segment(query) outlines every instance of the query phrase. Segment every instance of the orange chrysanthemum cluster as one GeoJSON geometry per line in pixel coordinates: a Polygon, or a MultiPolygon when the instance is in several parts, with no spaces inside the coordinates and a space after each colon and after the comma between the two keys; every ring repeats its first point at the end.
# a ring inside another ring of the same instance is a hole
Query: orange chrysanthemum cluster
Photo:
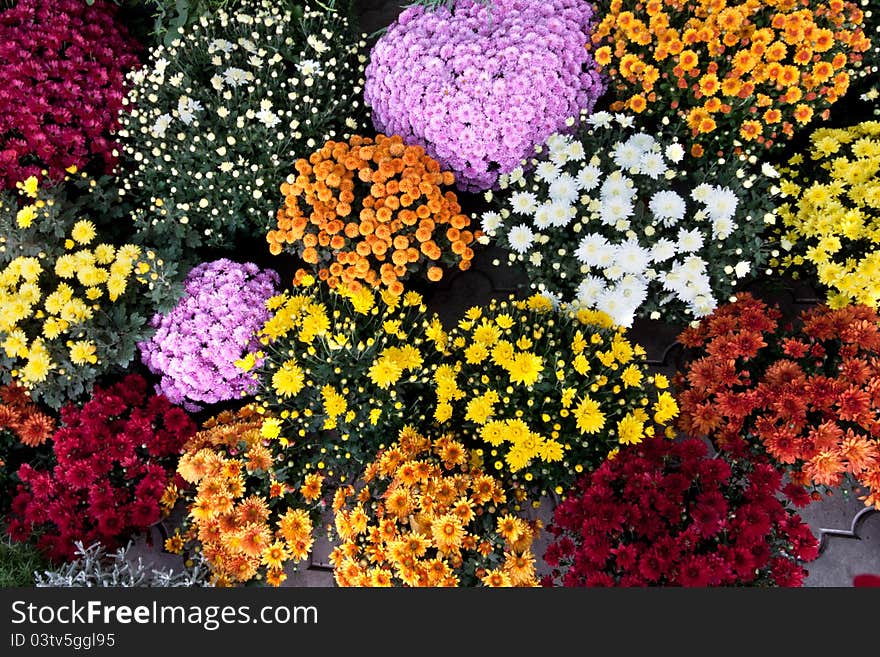
{"type": "Polygon", "coordinates": [[[745,455],[753,445],[763,449],[781,467],[787,470],[793,483],[806,486],[836,487],[846,480],[862,489],[867,506],[880,504],[880,318],[876,311],[863,305],[835,309],[821,306],[802,313],[798,330],[781,324],[779,311],[744,293],[734,303],[721,307],[694,328],[687,329],[678,339],[686,346],[700,350],[681,378],[681,428],[693,436],[707,436],[721,449],[745,455]]]}
{"type": "Polygon", "coordinates": [[[611,109],[663,115],[673,108],[692,134],[692,154],[698,157],[708,150],[728,151],[736,140],[769,146],[793,135],[796,126],[808,124],[817,110],[827,119],[827,108],[846,93],[850,78],[848,69],[871,46],[861,26],[864,14],[853,1],[835,0],[611,0],[610,9],[594,33],[595,59],[611,77],[611,88],[619,97],[611,109]]]}
{"type": "MultiPolygon", "coordinates": [[[[252,407],[246,407],[235,413],[225,412],[203,424],[204,428],[186,444],[177,471],[188,482],[196,486],[195,496],[188,509],[191,525],[185,534],[186,541],[193,540],[201,544],[203,553],[218,585],[241,583],[263,576],[270,585],[278,586],[287,578],[283,568],[288,562],[305,560],[310,553],[313,542],[313,524],[307,505],[321,496],[321,477],[312,474],[299,490],[276,478],[276,460],[273,439],[265,437],[264,418],[252,407]]],[[[185,541],[177,541],[180,548],[185,541]]]]}
{"type": "MultiPolygon", "coordinates": [[[[316,269],[318,276],[334,288],[342,284],[358,288],[362,283],[374,287],[385,286],[397,295],[403,291],[401,280],[427,266],[426,277],[435,282],[443,277],[443,267],[457,265],[460,270],[469,269],[474,253],[471,246],[478,235],[469,230],[470,218],[462,213],[454,192],[442,190],[454,183],[453,173],[446,171],[419,146],[405,146],[400,136],[388,137],[380,134],[374,139],[354,135],[347,143],[330,141],[308,158],[296,161],[296,175],[280,186],[285,205],[277,212],[277,229],[269,231],[267,238],[272,254],[280,254],[285,245],[293,245],[297,255],[316,269]]],[[[308,272],[300,268],[293,281],[296,285],[308,272]]]]}
{"type": "Polygon", "coordinates": [[[32,447],[36,447],[44,443],[55,431],[55,422],[51,417],[40,411],[25,389],[13,381],[10,385],[0,386],[0,431],[11,431],[22,444],[32,447]]]}
{"type": "Polygon", "coordinates": [[[463,445],[447,434],[433,441],[408,427],[401,432],[397,443],[382,451],[365,471],[363,487],[345,486],[337,490],[334,500],[335,524],[340,543],[330,555],[336,581],[341,586],[537,586],[534,557],[530,548],[539,528],[524,519],[501,511],[506,495],[499,481],[473,466],[463,445]]]}

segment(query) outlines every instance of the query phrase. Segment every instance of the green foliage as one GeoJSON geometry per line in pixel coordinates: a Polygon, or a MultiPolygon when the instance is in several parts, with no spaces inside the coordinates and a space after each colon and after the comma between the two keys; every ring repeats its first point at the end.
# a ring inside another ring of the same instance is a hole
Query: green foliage
{"type": "Polygon", "coordinates": [[[0,588],[23,587],[30,587],[34,585],[35,579],[35,572],[47,567],[48,563],[40,554],[36,547],[28,543],[11,542],[3,531],[4,537],[0,542],[0,588]]]}

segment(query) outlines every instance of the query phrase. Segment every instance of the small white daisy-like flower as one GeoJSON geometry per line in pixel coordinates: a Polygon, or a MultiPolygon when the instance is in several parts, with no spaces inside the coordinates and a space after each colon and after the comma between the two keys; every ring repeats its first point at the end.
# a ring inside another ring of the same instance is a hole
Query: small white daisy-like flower
{"type": "Polygon", "coordinates": [[[585,159],[585,153],[583,145],[580,141],[572,140],[569,144],[567,150],[568,160],[573,161],[581,161],[585,159]]]}
{"type": "Polygon", "coordinates": [[[701,183],[695,187],[691,193],[691,196],[694,200],[706,204],[713,194],[714,187],[707,183],[701,183]]]}
{"type": "Polygon", "coordinates": [[[576,178],[576,181],[579,187],[583,191],[590,191],[596,187],[600,181],[602,173],[599,167],[593,165],[589,165],[581,169],[576,178]]]}
{"type": "Polygon", "coordinates": [[[685,152],[684,148],[677,142],[673,142],[666,147],[665,152],[666,157],[672,162],[676,164],[680,162],[684,158],[685,152]]]}
{"type": "Polygon", "coordinates": [[[223,74],[224,81],[228,84],[234,87],[240,86],[254,79],[253,74],[240,68],[234,67],[228,67],[223,74]]]}
{"type": "Polygon", "coordinates": [[[636,196],[635,187],[632,180],[619,171],[615,171],[608,175],[602,184],[600,194],[603,200],[615,198],[622,198],[627,200],[631,200],[636,196]]]}
{"type": "Polygon", "coordinates": [[[666,226],[674,225],[684,217],[686,209],[686,205],[684,199],[677,193],[671,190],[661,190],[653,195],[649,203],[649,208],[657,219],[666,226]]]}
{"type": "Polygon", "coordinates": [[[687,253],[692,253],[698,251],[703,247],[704,241],[703,233],[698,229],[687,230],[683,228],[679,230],[677,246],[679,251],[687,253]]]}
{"type": "Polygon", "coordinates": [[[310,59],[304,59],[297,63],[296,68],[301,75],[308,77],[313,77],[319,75],[322,71],[322,67],[318,61],[310,59]]]}
{"type": "Polygon", "coordinates": [[[234,48],[233,44],[228,41],[224,39],[215,39],[210,42],[208,48],[208,53],[211,54],[215,52],[220,51],[226,54],[230,53],[234,48]]]}
{"type": "Polygon", "coordinates": [[[631,136],[627,141],[631,143],[642,152],[646,152],[657,149],[658,145],[656,141],[652,135],[643,132],[639,132],[631,136]]]}
{"type": "Polygon", "coordinates": [[[728,218],[721,218],[712,220],[712,234],[714,239],[724,240],[728,238],[736,228],[737,224],[728,218]]]}
{"type": "Polygon", "coordinates": [[[222,77],[218,75],[214,75],[210,80],[210,83],[215,90],[222,91],[224,82],[222,77]]]}
{"type": "Polygon", "coordinates": [[[587,117],[586,122],[597,127],[607,127],[610,125],[613,118],[612,114],[606,111],[600,111],[594,113],[587,117]]]}
{"type": "Polygon", "coordinates": [[[605,281],[601,278],[592,275],[588,275],[579,283],[575,291],[575,296],[577,300],[586,305],[593,305],[598,297],[604,292],[606,288],[605,281]]]}
{"type": "Polygon", "coordinates": [[[642,247],[634,240],[629,240],[618,245],[615,256],[615,262],[620,266],[624,273],[635,274],[643,274],[650,264],[652,260],[650,251],[642,247]]]}
{"type": "Polygon", "coordinates": [[[482,228],[485,233],[494,236],[497,230],[502,225],[502,219],[499,213],[495,212],[485,212],[482,216],[482,228]]]}
{"type": "Polygon", "coordinates": [[[705,201],[706,205],[706,211],[712,220],[730,220],[735,215],[739,200],[735,193],[727,187],[714,187],[712,195],[705,201]]]}
{"type": "Polygon", "coordinates": [[[531,247],[534,242],[534,234],[529,226],[522,224],[513,227],[508,234],[508,240],[511,249],[518,253],[523,254],[531,247]]]}
{"type": "Polygon", "coordinates": [[[744,261],[739,261],[734,267],[734,272],[737,278],[743,278],[750,272],[751,268],[751,263],[744,261]]]}
{"type": "Polygon", "coordinates": [[[624,170],[630,170],[638,167],[642,152],[630,139],[625,142],[615,144],[612,151],[612,158],[617,166],[624,170]]]}
{"type": "Polygon", "coordinates": [[[653,179],[657,179],[667,171],[667,167],[663,157],[659,152],[651,151],[643,153],[639,161],[638,166],[639,172],[653,179]]]}
{"type": "Polygon", "coordinates": [[[577,259],[582,263],[590,267],[605,267],[610,263],[614,255],[615,249],[603,235],[595,233],[588,233],[582,238],[574,254],[577,259]]]}
{"type": "Polygon", "coordinates": [[[262,109],[255,113],[255,118],[269,129],[273,128],[281,122],[277,115],[266,109],[262,109]]]}
{"type": "Polygon", "coordinates": [[[157,118],[150,130],[153,135],[158,138],[164,138],[167,128],[169,127],[173,120],[172,116],[168,113],[164,113],[157,118]]]}
{"type": "Polygon", "coordinates": [[[611,286],[604,291],[597,297],[595,305],[597,309],[609,315],[617,326],[629,327],[634,320],[635,312],[637,305],[632,304],[630,300],[624,298],[618,289],[618,286],[611,286]]]}
{"type": "Polygon", "coordinates": [[[556,179],[559,176],[560,172],[559,168],[551,162],[545,160],[538,164],[535,170],[535,174],[538,179],[543,181],[549,183],[556,179]]]}
{"type": "Polygon", "coordinates": [[[510,203],[511,205],[512,211],[518,214],[529,215],[533,214],[537,207],[537,201],[536,197],[533,193],[520,191],[512,194],[510,203]]]}
{"type": "Polygon", "coordinates": [[[533,220],[536,227],[540,229],[544,229],[551,225],[551,213],[552,205],[550,202],[546,202],[539,205],[535,211],[533,220]]]}
{"type": "Polygon", "coordinates": [[[631,128],[634,124],[634,119],[632,116],[621,113],[615,113],[614,118],[622,128],[631,128]]]}
{"type": "Polygon", "coordinates": [[[550,205],[548,213],[551,225],[558,227],[565,227],[576,215],[576,209],[574,206],[562,203],[552,202],[550,205]]]}
{"type": "Polygon", "coordinates": [[[307,38],[308,45],[312,47],[318,54],[322,54],[328,50],[328,46],[315,35],[311,33],[307,38]]]}
{"type": "Polygon", "coordinates": [[[634,206],[632,202],[629,198],[615,196],[602,200],[599,212],[599,217],[603,224],[611,226],[617,225],[619,221],[624,220],[631,216],[634,212],[634,206]]]}
{"type": "Polygon", "coordinates": [[[195,117],[195,112],[202,111],[203,107],[200,102],[189,97],[190,96],[183,95],[178,100],[177,110],[179,119],[186,125],[190,125],[195,117]]]}
{"type": "Polygon", "coordinates": [[[564,204],[572,204],[578,199],[579,195],[577,181],[570,175],[566,173],[562,173],[549,185],[549,196],[552,201],[564,204]]]}

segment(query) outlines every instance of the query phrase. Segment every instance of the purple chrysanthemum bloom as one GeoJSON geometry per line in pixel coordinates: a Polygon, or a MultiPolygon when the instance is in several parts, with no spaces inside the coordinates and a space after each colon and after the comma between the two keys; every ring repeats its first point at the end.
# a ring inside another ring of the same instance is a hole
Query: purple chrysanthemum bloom
{"type": "Polygon", "coordinates": [[[270,315],[265,303],[275,292],[280,279],[274,271],[261,269],[252,263],[239,264],[226,258],[202,264],[192,269],[185,280],[185,292],[175,307],[168,313],[154,316],[150,324],[157,330],[150,340],[138,344],[143,362],[154,373],[162,376],[156,389],[174,403],[181,404],[190,411],[200,410],[199,404],[212,403],[238,398],[255,392],[257,383],[250,374],[235,365],[235,361],[259,350],[259,341],[256,334],[270,315]]]}
{"type": "Polygon", "coordinates": [[[593,8],[583,0],[495,0],[487,5],[479,0],[458,0],[451,11],[443,7],[432,11],[418,5],[405,10],[373,48],[366,72],[365,97],[378,132],[401,135],[407,144],[419,144],[446,169],[454,171],[460,190],[475,191],[491,188],[500,174],[511,171],[552,133],[564,130],[567,117],[578,117],[583,109],[589,113],[606,88],[587,46],[593,24],[593,8]]]}

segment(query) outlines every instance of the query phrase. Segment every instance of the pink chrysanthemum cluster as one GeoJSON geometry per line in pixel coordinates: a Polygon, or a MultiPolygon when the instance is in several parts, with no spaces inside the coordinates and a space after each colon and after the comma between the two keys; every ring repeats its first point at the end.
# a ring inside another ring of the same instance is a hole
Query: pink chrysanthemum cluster
{"type": "Polygon", "coordinates": [[[492,188],[499,175],[511,171],[552,133],[564,129],[566,119],[591,110],[605,88],[592,57],[586,48],[594,21],[591,4],[578,0],[498,0],[488,4],[473,0],[459,0],[452,9],[440,8],[430,11],[419,5],[405,10],[374,47],[366,73],[365,100],[372,107],[374,124],[380,133],[401,135],[408,144],[418,143],[445,168],[455,172],[460,189],[474,191],[492,188]]]}

